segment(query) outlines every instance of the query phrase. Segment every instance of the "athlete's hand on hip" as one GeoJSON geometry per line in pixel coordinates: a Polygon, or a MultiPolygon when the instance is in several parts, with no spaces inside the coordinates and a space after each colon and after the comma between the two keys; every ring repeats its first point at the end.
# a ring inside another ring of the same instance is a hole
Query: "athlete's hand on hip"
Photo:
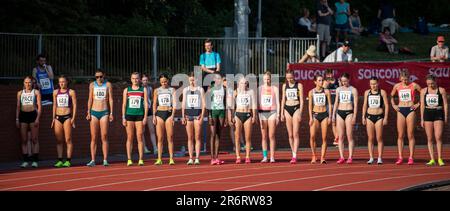
{"type": "Polygon", "coordinates": [[[330,125],[331,123],[331,118],[328,118],[327,123],[327,125],[330,125]]]}
{"type": "Polygon", "coordinates": [[[172,126],[174,126],[175,120],[174,122],[174,118],[173,114],[170,118],[172,122],[172,126]]]}
{"type": "Polygon", "coordinates": [[[186,125],[187,123],[186,117],[182,117],[181,119],[182,121],[182,125],[186,125]]]}
{"type": "Polygon", "coordinates": [[[152,120],[154,125],[158,124],[157,123],[156,116],[157,115],[153,116],[152,120]]]}
{"type": "Polygon", "coordinates": [[[254,124],[256,123],[256,118],[252,116],[253,117],[249,117],[251,118],[251,123],[254,124]]]}
{"type": "Polygon", "coordinates": [[[388,124],[388,119],[387,118],[383,118],[383,126],[389,125],[388,124]]]}
{"type": "Polygon", "coordinates": [[[109,116],[109,122],[112,122],[114,119],[114,117],[112,113],[110,113],[109,116]]]}
{"type": "Polygon", "coordinates": [[[91,119],[91,114],[89,113],[87,113],[86,120],[90,121],[91,119]]]}
{"type": "Polygon", "coordinates": [[[283,116],[282,114],[280,118],[281,122],[284,122],[285,120],[284,114],[283,116]]]}
{"type": "Polygon", "coordinates": [[[366,125],[366,118],[363,117],[362,120],[362,125],[366,125]]]}
{"type": "Polygon", "coordinates": [[[309,126],[312,127],[313,125],[313,119],[310,119],[309,122],[309,126]]]}
{"type": "Polygon", "coordinates": [[[356,124],[356,117],[352,117],[352,121],[351,124],[354,125],[356,124]]]}
{"type": "Polygon", "coordinates": [[[123,119],[122,121],[122,125],[125,127],[127,127],[127,123],[126,119],[123,119]]]}

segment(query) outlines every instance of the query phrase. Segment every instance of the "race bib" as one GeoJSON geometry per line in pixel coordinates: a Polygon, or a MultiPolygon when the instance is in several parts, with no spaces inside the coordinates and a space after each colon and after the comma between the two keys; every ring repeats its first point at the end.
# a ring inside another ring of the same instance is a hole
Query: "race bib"
{"type": "Polygon", "coordinates": [[[340,103],[351,103],[351,95],[352,95],[351,91],[340,91],[339,94],[339,99],[340,103]]]}
{"type": "Polygon", "coordinates": [[[380,108],[381,106],[381,96],[379,95],[372,95],[368,96],[368,104],[369,108],[380,108]]]}
{"type": "Polygon", "coordinates": [[[250,104],[250,96],[247,94],[240,94],[242,95],[238,95],[236,101],[237,99],[237,106],[243,107],[251,105],[250,104]]]}
{"type": "Polygon", "coordinates": [[[186,98],[187,102],[187,106],[191,108],[195,108],[200,107],[199,99],[199,95],[190,95],[188,94],[186,98]]]}
{"type": "Polygon", "coordinates": [[[57,95],[57,106],[60,107],[69,107],[69,95],[65,94],[63,95],[57,95]]]}
{"type": "Polygon", "coordinates": [[[213,103],[216,108],[221,108],[222,110],[223,106],[224,108],[223,101],[224,96],[222,91],[218,90],[213,92],[213,103]]]}
{"type": "Polygon", "coordinates": [[[50,79],[48,78],[42,78],[44,79],[40,79],[41,89],[50,89],[51,87],[50,79]]]}
{"type": "Polygon", "coordinates": [[[324,106],[325,104],[326,98],[325,93],[316,93],[318,94],[313,94],[314,105],[317,106],[324,106]]]}
{"type": "Polygon", "coordinates": [[[104,100],[106,97],[106,88],[94,88],[94,99],[97,100],[104,100]]]}
{"type": "Polygon", "coordinates": [[[431,106],[438,106],[439,104],[439,99],[437,94],[427,94],[426,97],[426,105],[431,106]]]}
{"type": "Polygon", "coordinates": [[[158,100],[159,106],[169,106],[170,108],[171,104],[171,95],[169,94],[159,94],[158,96],[158,100]]]}
{"type": "Polygon", "coordinates": [[[129,108],[140,108],[141,106],[141,99],[143,99],[139,96],[129,96],[128,100],[129,102],[129,108]]]}
{"type": "Polygon", "coordinates": [[[297,96],[298,92],[297,89],[286,89],[286,96],[287,100],[297,100],[298,98],[298,94],[297,96]]]}
{"type": "Polygon", "coordinates": [[[271,107],[272,105],[272,95],[262,95],[261,98],[261,106],[264,107],[271,107]]]}
{"type": "Polygon", "coordinates": [[[412,97],[411,90],[409,89],[402,89],[404,90],[399,90],[399,97],[400,101],[407,102],[408,102],[412,101],[412,97]]]}
{"type": "Polygon", "coordinates": [[[33,99],[33,93],[22,93],[21,102],[21,104],[25,106],[32,105],[34,104],[33,99]]]}

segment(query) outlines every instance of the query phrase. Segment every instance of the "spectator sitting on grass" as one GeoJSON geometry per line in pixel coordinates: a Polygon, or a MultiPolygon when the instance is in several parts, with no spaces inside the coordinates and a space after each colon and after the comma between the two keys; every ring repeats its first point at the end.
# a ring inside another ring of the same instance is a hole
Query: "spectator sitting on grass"
{"type": "Polygon", "coordinates": [[[303,16],[299,19],[298,24],[306,30],[303,30],[303,35],[304,35],[308,37],[313,37],[316,35],[316,31],[315,26],[313,29],[313,24],[310,18],[310,13],[308,9],[307,8],[303,8],[302,10],[303,12],[303,16]]]}
{"type": "Polygon", "coordinates": [[[437,45],[436,45],[431,49],[430,56],[431,61],[436,62],[444,62],[449,59],[448,58],[449,53],[449,49],[446,45],[445,47],[445,40],[444,36],[438,36],[437,39],[437,45]]]}
{"type": "Polygon", "coordinates": [[[392,35],[396,33],[396,31],[399,27],[397,22],[395,20],[396,13],[395,9],[389,1],[390,0],[381,0],[381,4],[379,10],[378,9],[378,14],[377,16],[380,21],[381,19],[381,24],[382,28],[389,27],[392,35]]]}
{"type": "Polygon", "coordinates": [[[352,62],[352,50],[350,49],[350,45],[349,41],[345,41],[342,47],[340,47],[336,50],[334,51],[325,58],[323,62],[325,63],[342,62],[352,62]]]}
{"type": "Polygon", "coordinates": [[[397,54],[398,52],[397,50],[396,52],[395,45],[399,42],[391,35],[390,30],[388,27],[385,27],[383,31],[383,33],[380,33],[379,40],[380,40],[380,44],[383,49],[386,49],[387,47],[388,52],[392,54],[397,54]]]}
{"type": "Polygon", "coordinates": [[[352,14],[349,18],[350,29],[350,33],[355,35],[360,36],[362,32],[366,31],[364,30],[366,29],[362,26],[359,14],[359,11],[356,9],[354,9],[352,14]]]}
{"type": "Polygon", "coordinates": [[[316,54],[316,46],[312,45],[311,45],[306,52],[298,62],[299,63],[319,63],[320,61],[316,54]]]}

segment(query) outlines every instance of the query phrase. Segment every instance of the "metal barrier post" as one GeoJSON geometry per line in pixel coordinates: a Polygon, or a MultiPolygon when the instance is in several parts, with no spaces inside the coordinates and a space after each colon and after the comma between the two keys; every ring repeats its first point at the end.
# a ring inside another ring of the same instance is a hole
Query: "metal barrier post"
{"type": "Polygon", "coordinates": [[[96,41],[96,68],[99,69],[101,68],[101,37],[102,36],[98,35],[95,37],[97,38],[96,41]]]}
{"type": "Polygon", "coordinates": [[[41,54],[42,52],[42,34],[41,34],[39,35],[38,36],[38,52],[36,53],[41,54]]]}
{"type": "Polygon", "coordinates": [[[158,50],[157,52],[158,39],[157,37],[153,37],[153,41],[152,52],[153,55],[152,60],[152,65],[153,65],[152,67],[153,77],[155,81],[157,78],[157,62],[158,54],[157,56],[158,50]]]}

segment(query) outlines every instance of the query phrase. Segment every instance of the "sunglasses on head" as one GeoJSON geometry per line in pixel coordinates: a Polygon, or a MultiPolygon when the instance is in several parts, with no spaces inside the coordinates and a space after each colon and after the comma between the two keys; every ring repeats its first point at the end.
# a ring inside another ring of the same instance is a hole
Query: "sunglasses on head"
{"type": "Polygon", "coordinates": [[[99,76],[95,76],[96,79],[103,78],[103,75],[99,76]]]}

